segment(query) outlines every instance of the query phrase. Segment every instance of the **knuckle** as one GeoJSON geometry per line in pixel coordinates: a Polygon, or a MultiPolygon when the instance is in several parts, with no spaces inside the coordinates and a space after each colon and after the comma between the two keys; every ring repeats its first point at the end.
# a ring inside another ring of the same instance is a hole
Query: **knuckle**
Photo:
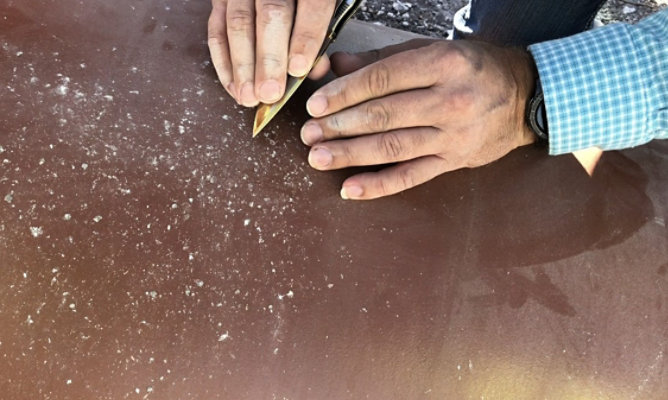
{"type": "Polygon", "coordinates": [[[390,70],[388,66],[382,62],[374,64],[374,66],[368,70],[366,77],[367,89],[370,94],[374,96],[386,93],[390,85],[390,70]]]}
{"type": "Polygon", "coordinates": [[[225,42],[222,37],[214,34],[209,34],[208,41],[208,45],[209,47],[218,46],[225,44],[225,42]]]}
{"type": "Polygon", "coordinates": [[[339,116],[335,114],[331,116],[330,116],[328,120],[327,125],[333,132],[335,138],[338,138],[343,137],[343,122],[339,116]]]}
{"type": "Polygon", "coordinates": [[[457,64],[466,61],[467,57],[466,52],[460,46],[456,45],[452,45],[445,48],[442,55],[444,61],[457,64]]]}
{"type": "Polygon", "coordinates": [[[353,100],[354,96],[350,87],[345,85],[340,82],[335,81],[333,85],[328,93],[333,103],[347,107],[353,104],[353,100]]]}
{"type": "Polygon", "coordinates": [[[397,186],[402,189],[411,188],[415,186],[417,182],[415,172],[412,168],[403,168],[398,171],[397,176],[397,186]]]}
{"type": "Polygon", "coordinates": [[[357,165],[358,163],[355,162],[356,158],[353,149],[348,144],[344,144],[340,149],[340,159],[338,164],[342,167],[357,165]]]}
{"type": "Polygon", "coordinates": [[[262,56],[261,65],[266,69],[273,70],[281,67],[285,64],[285,60],[283,60],[280,56],[273,54],[266,54],[262,56]]]}
{"type": "Polygon", "coordinates": [[[469,112],[473,109],[475,101],[475,96],[473,90],[468,87],[459,87],[461,88],[456,88],[449,92],[445,97],[444,106],[450,112],[464,116],[467,116],[469,112]]]}
{"type": "Polygon", "coordinates": [[[443,70],[452,72],[452,70],[467,64],[467,57],[465,51],[457,45],[453,45],[452,43],[439,43],[435,45],[436,50],[436,62],[443,70]]]}
{"type": "Polygon", "coordinates": [[[253,15],[251,10],[243,9],[236,9],[230,11],[228,15],[228,29],[232,32],[236,33],[249,31],[253,29],[253,15]]]}
{"type": "Polygon", "coordinates": [[[227,4],[228,0],[213,0],[211,1],[212,5],[212,9],[214,10],[225,9],[225,8],[227,4]]]}
{"type": "Polygon", "coordinates": [[[266,24],[276,21],[287,22],[291,14],[291,6],[292,2],[287,0],[264,0],[260,2],[259,13],[261,23],[266,24]]]}
{"type": "Polygon", "coordinates": [[[404,153],[404,147],[397,133],[390,132],[379,136],[378,146],[380,153],[384,158],[391,161],[395,161],[399,160],[404,153]]]}
{"type": "Polygon", "coordinates": [[[311,45],[317,48],[318,43],[322,41],[322,37],[317,32],[309,30],[304,31],[296,32],[291,39],[293,43],[296,47],[302,47],[299,49],[301,52],[302,48],[311,45]]]}
{"type": "Polygon", "coordinates": [[[241,77],[248,76],[252,78],[253,74],[254,76],[254,71],[255,67],[253,63],[249,62],[243,62],[235,64],[234,69],[236,73],[237,76],[241,77]]]}
{"type": "Polygon", "coordinates": [[[387,106],[381,103],[374,104],[366,106],[366,120],[368,128],[374,131],[384,131],[388,130],[391,124],[391,113],[387,106]]]}
{"type": "Polygon", "coordinates": [[[376,190],[378,195],[381,196],[387,195],[391,194],[391,186],[387,180],[385,179],[379,179],[377,183],[376,184],[376,190]]]}

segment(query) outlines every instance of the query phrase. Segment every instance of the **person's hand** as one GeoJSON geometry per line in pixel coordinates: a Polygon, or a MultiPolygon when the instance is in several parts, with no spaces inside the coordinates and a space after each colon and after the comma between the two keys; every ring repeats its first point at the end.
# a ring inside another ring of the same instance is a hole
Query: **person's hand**
{"type": "Polygon", "coordinates": [[[310,146],[309,162],[312,167],[324,171],[349,167],[395,163],[376,172],[361,173],[344,180],[340,195],[345,199],[371,199],[393,194],[423,183],[447,171],[484,165],[500,158],[517,147],[531,143],[536,139],[525,121],[525,106],[534,89],[536,73],[532,58],[525,50],[498,47],[474,41],[430,41],[418,40],[372,52],[355,55],[341,53],[333,55],[331,61],[335,73],[343,76],[318,89],[307,102],[307,109],[314,118],[306,122],[301,131],[302,142],[310,146]]]}
{"type": "MultiPolygon", "coordinates": [[[[336,0],[245,0],[212,0],[212,9],[208,24],[208,42],[212,60],[220,81],[230,95],[239,103],[248,107],[256,106],[259,102],[272,103],[280,99],[285,90],[287,73],[299,77],[305,74],[313,63],[322,44],[335,6],[336,0]]],[[[326,61],[320,64],[313,75],[318,76],[324,75],[328,66],[326,61]]]]}

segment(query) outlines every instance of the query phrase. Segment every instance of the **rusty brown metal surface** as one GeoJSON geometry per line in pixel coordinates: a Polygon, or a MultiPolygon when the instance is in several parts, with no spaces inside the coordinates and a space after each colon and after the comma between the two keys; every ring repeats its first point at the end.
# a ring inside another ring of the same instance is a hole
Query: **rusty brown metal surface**
{"type": "MultiPolygon", "coordinates": [[[[11,399],[660,399],[668,398],[668,237],[665,224],[668,207],[668,142],[656,142],[632,151],[607,153],[591,180],[571,156],[549,158],[538,148],[524,148],[487,167],[450,173],[407,193],[371,202],[343,202],[337,194],[341,182],[351,171],[320,173],[306,166],[307,149],[298,141],[298,129],[305,119],[303,91],[260,137],[250,140],[253,111],[235,107],[215,80],[206,45],[207,1],[128,0],[48,1],[0,0],[0,398],[11,399]]],[[[348,33],[349,43],[370,36],[378,44],[385,37],[348,33]]],[[[379,29],[355,25],[358,32],[379,29]]]]}

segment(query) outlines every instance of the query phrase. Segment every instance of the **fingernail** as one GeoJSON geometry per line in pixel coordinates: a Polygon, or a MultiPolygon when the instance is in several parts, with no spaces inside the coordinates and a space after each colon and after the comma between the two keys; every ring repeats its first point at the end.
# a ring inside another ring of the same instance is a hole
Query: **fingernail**
{"type": "Polygon", "coordinates": [[[247,107],[253,107],[257,105],[259,100],[255,97],[254,88],[254,84],[251,82],[247,82],[242,85],[240,96],[241,104],[247,107]]]}
{"type": "Polygon", "coordinates": [[[307,105],[307,110],[311,116],[319,116],[323,114],[326,110],[328,103],[326,97],[322,95],[315,95],[308,100],[307,105]]]}
{"type": "Polygon", "coordinates": [[[302,77],[308,73],[308,66],[306,58],[302,54],[298,54],[291,57],[289,61],[289,64],[288,68],[290,75],[297,77],[302,77]]]}
{"type": "Polygon", "coordinates": [[[260,100],[264,103],[270,104],[275,102],[280,99],[280,85],[277,81],[273,80],[267,80],[261,84],[259,90],[259,94],[260,100]]]}
{"type": "Polygon", "coordinates": [[[330,151],[321,147],[319,148],[312,149],[309,155],[309,163],[315,168],[325,168],[332,164],[333,157],[330,151]]]}
{"type": "Polygon", "coordinates": [[[301,138],[304,144],[311,145],[320,141],[323,137],[323,133],[322,129],[318,123],[314,122],[308,122],[302,127],[301,134],[301,138]]]}
{"type": "Polygon", "coordinates": [[[356,199],[360,198],[363,194],[363,192],[362,188],[356,185],[349,185],[351,186],[346,186],[342,188],[340,194],[342,198],[342,199],[347,200],[352,199],[356,199]]]}

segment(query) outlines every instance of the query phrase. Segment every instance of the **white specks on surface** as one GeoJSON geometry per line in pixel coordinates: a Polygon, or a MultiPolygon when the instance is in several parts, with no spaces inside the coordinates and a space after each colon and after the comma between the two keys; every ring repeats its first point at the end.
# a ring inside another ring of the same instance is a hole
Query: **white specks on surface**
{"type": "Polygon", "coordinates": [[[156,299],[158,295],[157,291],[153,290],[145,293],[152,299],[156,299]]]}
{"type": "Polygon", "coordinates": [[[69,92],[69,86],[70,78],[66,77],[64,77],[61,84],[57,86],[55,90],[56,94],[63,96],[67,95],[69,92]]]}
{"type": "Polygon", "coordinates": [[[30,325],[34,323],[34,321],[31,316],[32,315],[28,315],[26,321],[26,323],[30,325]]]}
{"type": "Polygon", "coordinates": [[[83,163],[82,162],[81,167],[84,171],[88,169],[88,165],[87,163],[83,163]]]}
{"type": "Polygon", "coordinates": [[[279,350],[279,348],[275,348],[273,351],[273,354],[276,355],[278,354],[279,350]]]}
{"type": "Polygon", "coordinates": [[[67,213],[65,215],[64,213],[63,220],[67,221],[70,221],[72,217],[71,214],[67,213]]]}
{"type": "Polygon", "coordinates": [[[66,85],[62,84],[64,85],[59,85],[55,90],[58,95],[64,96],[68,94],[69,90],[69,89],[66,85]]]}
{"type": "Polygon", "coordinates": [[[13,195],[11,192],[4,197],[4,201],[10,204],[12,203],[13,199],[13,195]]]}
{"type": "Polygon", "coordinates": [[[71,385],[72,383],[72,379],[67,379],[66,381],[66,385],[71,385]]]}
{"type": "Polygon", "coordinates": [[[227,330],[226,332],[220,335],[218,339],[218,342],[222,342],[228,340],[230,337],[229,333],[227,330]]]}
{"type": "Polygon", "coordinates": [[[23,51],[18,51],[16,54],[17,57],[20,57],[24,54],[23,51]]]}
{"type": "Polygon", "coordinates": [[[244,227],[246,227],[250,225],[251,220],[249,219],[245,219],[244,222],[244,227]]]}
{"type": "Polygon", "coordinates": [[[635,13],[637,9],[635,7],[631,6],[625,5],[622,10],[622,13],[625,14],[630,14],[635,13]]]}
{"type": "Polygon", "coordinates": [[[99,223],[103,218],[102,216],[98,215],[93,218],[93,220],[94,222],[99,223]]]}
{"type": "Polygon", "coordinates": [[[327,288],[332,289],[334,286],[334,284],[330,283],[327,285],[327,288]]]}
{"type": "Polygon", "coordinates": [[[278,296],[277,296],[279,300],[283,300],[286,297],[292,299],[294,296],[294,292],[291,290],[284,295],[279,294],[278,296]]]}
{"type": "Polygon", "coordinates": [[[172,209],[174,209],[178,208],[178,204],[177,203],[173,203],[171,206],[172,209]]]}
{"type": "Polygon", "coordinates": [[[366,313],[368,313],[368,311],[366,307],[362,307],[361,310],[361,312],[366,313]]]}
{"type": "Polygon", "coordinates": [[[202,280],[198,279],[197,279],[194,281],[197,286],[201,288],[202,287],[204,286],[204,282],[202,280]]]}
{"type": "Polygon", "coordinates": [[[111,95],[104,95],[103,98],[108,101],[110,101],[110,102],[114,100],[114,97],[111,95]]]}
{"type": "Polygon", "coordinates": [[[41,158],[38,163],[40,166],[45,164],[45,159],[43,158],[41,158]]]}
{"type": "Polygon", "coordinates": [[[37,238],[43,235],[43,228],[41,227],[30,227],[30,231],[33,237],[37,238]]]}
{"type": "Polygon", "coordinates": [[[228,121],[230,119],[229,115],[225,114],[222,116],[222,118],[223,120],[228,121]]]}

